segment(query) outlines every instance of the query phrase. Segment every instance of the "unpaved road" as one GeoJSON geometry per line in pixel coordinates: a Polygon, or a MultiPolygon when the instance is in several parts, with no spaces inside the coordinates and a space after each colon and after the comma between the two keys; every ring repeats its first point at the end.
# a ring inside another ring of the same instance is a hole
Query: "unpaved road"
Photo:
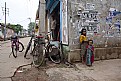
{"type": "MultiPolygon", "coordinates": [[[[23,52],[19,53],[18,52],[18,56],[19,57],[15,58],[11,55],[10,59],[9,56],[11,52],[11,46],[10,48],[11,44],[10,41],[5,41],[5,44],[4,42],[0,42],[0,46],[1,44],[0,49],[0,81],[11,81],[11,78],[9,77],[13,76],[14,73],[19,66],[24,65],[31,63],[31,60],[28,60],[24,59],[24,56],[23,58],[25,50],[23,52]]],[[[19,40],[24,44],[25,47],[25,49],[30,38],[23,38],[19,40]]]]}
{"type": "MultiPolygon", "coordinates": [[[[21,53],[20,52],[17,58],[14,58],[12,55],[9,59],[9,54],[11,53],[10,42],[10,41],[5,42],[7,43],[2,43],[0,47],[0,81],[11,81],[11,76],[12,78],[12,81],[121,81],[121,59],[116,59],[100,61],[96,61],[93,65],[92,67],[88,67],[85,65],[80,64],[82,63],[76,63],[74,67],[73,66],[70,68],[62,64],[58,65],[56,65],[52,63],[47,62],[47,65],[44,67],[42,67],[39,69],[29,66],[23,67],[18,69],[14,76],[15,77],[12,77],[17,68],[20,66],[24,65],[29,64],[31,63],[31,59],[28,60],[23,58],[25,50],[21,53]]],[[[22,43],[24,43],[25,48],[26,47],[28,42],[30,38],[22,38],[24,39],[20,39],[22,43]]]]}
{"type": "MultiPolygon", "coordinates": [[[[51,64],[47,64],[47,66],[45,67],[43,67],[39,69],[34,68],[34,67],[27,69],[24,71],[20,73],[21,72],[17,72],[13,78],[12,77],[13,81],[121,81],[121,59],[115,59],[117,60],[98,61],[94,63],[92,67],[88,67],[85,65],[80,64],[82,63],[77,63],[76,62],[75,67],[69,68],[66,66],[62,64],[60,65],[54,65],[53,63],[51,64]]],[[[25,68],[24,66],[23,68],[25,68]]]]}

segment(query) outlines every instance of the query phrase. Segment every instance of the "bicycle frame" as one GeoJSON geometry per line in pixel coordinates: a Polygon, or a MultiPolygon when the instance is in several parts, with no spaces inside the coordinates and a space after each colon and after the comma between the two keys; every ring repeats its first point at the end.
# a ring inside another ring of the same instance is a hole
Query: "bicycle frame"
{"type": "Polygon", "coordinates": [[[19,42],[18,44],[19,40],[17,39],[12,39],[11,42],[11,47],[16,46],[17,48],[18,51],[19,49],[19,42]]]}

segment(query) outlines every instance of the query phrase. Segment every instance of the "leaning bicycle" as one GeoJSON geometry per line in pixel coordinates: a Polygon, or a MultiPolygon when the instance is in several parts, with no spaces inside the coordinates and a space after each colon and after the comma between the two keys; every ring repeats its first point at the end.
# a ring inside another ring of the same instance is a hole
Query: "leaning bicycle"
{"type": "Polygon", "coordinates": [[[33,64],[35,67],[39,67],[43,62],[45,57],[45,53],[44,44],[43,37],[41,36],[36,36],[34,42],[34,47],[32,51],[33,60],[33,64]]]}
{"type": "Polygon", "coordinates": [[[11,39],[11,43],[12,53],[15,58],[17,57],[17,53],[20,52],[22,52],[24,50],[24,46],[19,40],[17,36],[12,36],[11,39]]]}
{"type": "Polygon", "coordinates": [[[25,59],[26,57],[26,56],[32,45],[32,41],[34,37],[34,35],[32,35],[30,40],[27,46],[24,56],[25,59]]]}
{"type": "Polygon", "coordinates": [[[36,67],[38,67],[42,65],[45,60],[45,58],[47,58],[53,62],[57,64],[61,63],[61,62],[63,58],[61,50],[59,49],[59,45],[55,45],[54,42],[49,40],[47,34],[45,38],[45,40],[43,36],[37,36],[35,40],[34,39],[34,44],[33,55],[32,53],[33,57],[33,65],[36,67]],[[46,38],[46,43],[45,41],[46,38]]]}

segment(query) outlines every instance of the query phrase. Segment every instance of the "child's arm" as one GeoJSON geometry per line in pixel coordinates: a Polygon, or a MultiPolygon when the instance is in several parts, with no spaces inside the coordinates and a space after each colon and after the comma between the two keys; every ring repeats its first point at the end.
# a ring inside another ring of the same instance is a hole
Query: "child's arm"
{"type": "Polygon", "coordinates": [[[90,49],[93,53],[94,50],[94,48],[93,45],[91,49],[88,45],[87,48],[88,49],[90,49]]]}
{"type": "Polygon", "coordinates": [[[80,43],[84,42],[83,41],[83,36],[81,34],[80,39],[80,43]]]}
{"type": "Polygon", "coordinates": [[[94,51],[94,48],[93,45],[91,50],[94,51]]]}

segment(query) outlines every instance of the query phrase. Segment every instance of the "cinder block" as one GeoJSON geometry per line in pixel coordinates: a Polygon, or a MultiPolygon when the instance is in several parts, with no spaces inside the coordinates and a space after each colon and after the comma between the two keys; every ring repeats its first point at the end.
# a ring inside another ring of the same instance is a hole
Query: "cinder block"
{"type": "Polygon", "coordinates": [[[106,51],[106,56],[107,54],[110,55],[112,54],[111,51],[112,53],[111,48],[107,48],[106,51]]]}
{"type": "Polygon", "coordinates": [[[108,54],[106,54],[106,59],[109,60],[110,59],[110,55],[108,54]]]}
{"type": "Polygon", "coordinates": [[[94,53],[95,57],[95,58],[99,60],[99,59],[102,60],[106,59],[106,49],[104,48],[96,48],[94,53]]]}
{"type": "Polygon", "coordinates": [[[121,59],[121,54],[119,54],[119,59],[121,59]]]}
{"type": "Polygon", "coordinates": [[[95,61],[99,61],[101,59],[99,58],[94,58],[95,61]]]}
{"type": "Polygon", "coordinates": [[[116,53],[112,53],[110,56],[111,59],[117,59],[118,58],[118,54],[116,53]]]}
{"type": "Polygon", "coordinates": [[[101,60],[105,60],[107,58],[105,56],[101,56],[101,60]]]}
{"type": "Polygon", "coordinates": [[[100,58],[100,51],[97,49],[95,49],[94,54],[95,58],[100,58]]]}
{"type": "Polygon", "coordinates": [[[121,48],[117,48],[117,52],[119,56],[121,53],[121,48]]]}

